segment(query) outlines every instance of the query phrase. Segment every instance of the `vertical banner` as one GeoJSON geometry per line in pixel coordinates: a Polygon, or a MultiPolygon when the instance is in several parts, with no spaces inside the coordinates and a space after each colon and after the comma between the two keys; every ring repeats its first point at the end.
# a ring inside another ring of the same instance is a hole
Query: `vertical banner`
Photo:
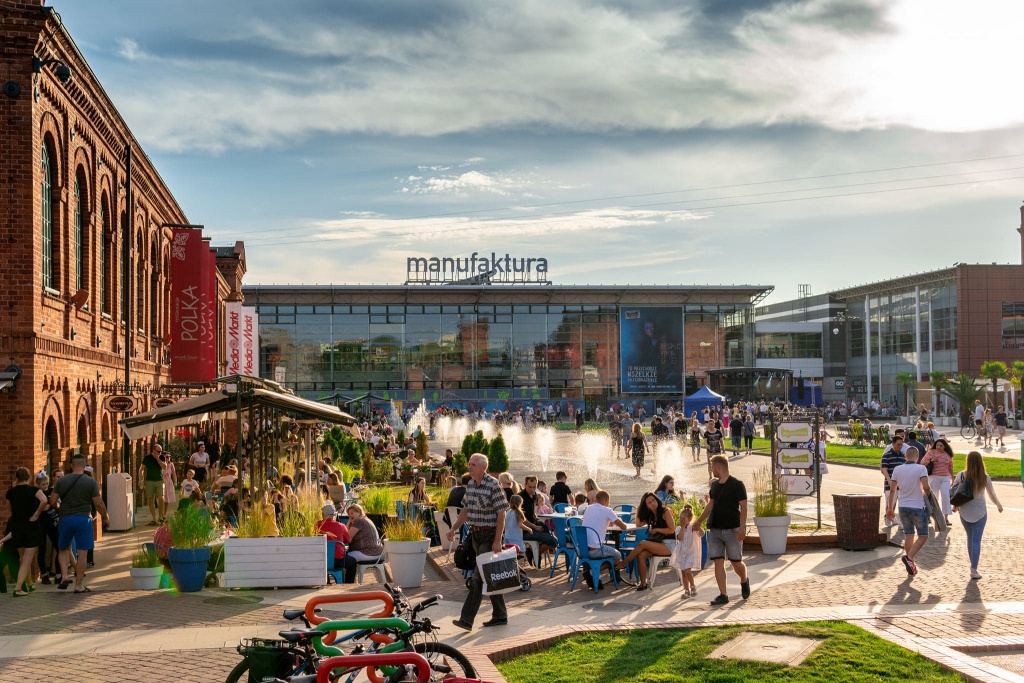
{"type": "Polygon", "coordinates": [[[210,382],[218,376],[218,367],[217,363],[218,351],[218,330],[217,307],[218,295],[216,259],[216,252],[210,247],[210,238],[204,238],[204,243],[206,247],[206,258],[207,264],[204,276],[206,285],[205,312],[205,319],[207,323],[204,340],[205,348],[206,381],[210,382]]]}
{"type": "Polygon", "coordinates": [[[241,374],[254,377],[259,377],[259,352],[260,348],[259,341],[259,335],[258,314],[255,307],[241,307],[241,331],[242,347],[241,374]]]}
{"type": "Polygon", "coordinates": [[[226,306],[225,337],[225,358],[227,362],[226,376],[245,374],[242,369],[243,364],[242,359],[244,353],[242,339],[242,317],[243,307],[241,302],[227,302],[226,306]]]}
{"type": "Polygon", "coordinates": [[[202,238],[202,230],[195,228],[174,228],[171,255],[171,337],[171,373],[173,382],[192,383],[206,382],[214,378],[208,375],[207,333],[211,328],[209,317],[211,310],[207,294],[209,282],[208,277],[209,255],[208,247],[202,238]]]}
{"type": "Polygon", "coordinates": [[[684,384],[683,307],[662,307],[620,306],[620,347],[621,393],[643,394],[656,393],[684,394],[684,384]]]}

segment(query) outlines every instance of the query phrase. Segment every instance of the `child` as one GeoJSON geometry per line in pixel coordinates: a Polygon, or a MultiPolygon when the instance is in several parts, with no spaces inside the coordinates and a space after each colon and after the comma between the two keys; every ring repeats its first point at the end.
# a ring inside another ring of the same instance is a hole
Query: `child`
{"type": "Polygon", "coordinates": [[[190,498],[192,492],[199,489],[199,483],[194,479],[195,469],[189,468],[186,472],[186,477],[181,484],[182,494],[182,498],[190,498]]]}
{"type": "Polygon", "coordinates": [[[703,534],[703,530],[694,530],[692,505],[686,504],[681,511],[676,532],[677,543],[670,559],[670,566],[681,571],[682,584],[684,588],[683,597],[696,597],[696,590],[692,569],[700,569],[701,559],[701,544],[699,540],[703,534]]]}
{"type": "Polygon", "coordinates": [[[507,545],[512,545],[516,546],[519,552],[523,552],[525,548],[525,543],[523,537],[523,531],[533,531],[532,528],[526,525],[525,515],[522,510],[523,499],[520,495],[515,494],[510,497],[509,502],[510,509],[506,513],[506,518],[503,543],[507,545]]]}
{"type": "Polygon", "coordinates": [[[539,491],[535,496],[534,501],[536,513],[540,515],[548,514],[552,514],[552,509],[546,498],[539,491]]]}
{"type": "Polygon", "coordinates": [[[576,493],[574,499],[576,507],[576,514],[581,515],[587,509],[588,503],[586,494],[582,493],[576,493]]]}

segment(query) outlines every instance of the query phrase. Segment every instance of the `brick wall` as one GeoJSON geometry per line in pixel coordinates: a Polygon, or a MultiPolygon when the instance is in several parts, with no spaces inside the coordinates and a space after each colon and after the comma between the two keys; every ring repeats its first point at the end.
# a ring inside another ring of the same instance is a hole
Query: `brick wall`
{"type": "Polygon", "coordinates": [[[1024,302],[1024,265],[962,265],[957,268],[957,350],[959,371],[977,376],[984,361],[1002,361],[1010,365],[1013,361],[1024,360],[1024,350],[1002,349],[1002,302],[1024,302]]]}

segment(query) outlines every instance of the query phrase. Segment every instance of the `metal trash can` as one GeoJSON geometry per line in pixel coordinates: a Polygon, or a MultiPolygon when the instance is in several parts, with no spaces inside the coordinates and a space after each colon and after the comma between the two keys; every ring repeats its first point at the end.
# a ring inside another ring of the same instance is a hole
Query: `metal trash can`
{"type": "Polygon", "coordinates": [[[876,548],[878,543],[881,496],[869,494],[833,494],[833,500],[839,548],[850,550],[870,550],[876,548]]]}

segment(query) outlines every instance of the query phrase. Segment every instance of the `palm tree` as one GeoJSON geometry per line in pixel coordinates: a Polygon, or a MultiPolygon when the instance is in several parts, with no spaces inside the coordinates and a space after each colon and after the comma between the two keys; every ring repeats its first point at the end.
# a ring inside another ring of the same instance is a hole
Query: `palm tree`
{"type": "Polygon", "coordinates": [[[991,400],[993,409],[996,407],[998,386],[998,380],[1006,378],[1009,372],[1006,364],[1001,361],[987,361],[982,363],[981,368],[981,376],[992,381],[992,389],[991,400]]]}
{"type": "MultiPolygon", "coordinates": [[[[929,372],[929,380],[933,389],[932,393],[933,399],[933,411],[938,413],[938,397],[945,388],[949,387],[949,380],[946,373],[942,371],[929,372]]],[[[944,417],[944,411],[942,413],[944,417]]]]}
{"type": "MultiPolygon", "coordinates": [[[[1024,382],[1024,361],[1014,361],[1009,370],[1009,378],[1012,384],[1019,390],[1022,388],[1022,382],[1024,382]]],[[[1020,400],[1018,397],[1018,405],[1020,400]]]]}
{"type": "Polygon", "coordinates": [[[907,415],[910,415],[909,405],[908,400],[909,388],[915,384],[916,382],[914,375],[908,372],[898,372],[895,377],[895,381],[898,386],[902,387],[903,391],[903,399],[904,410],[907,415]]]}
{"type": "Polygon", "coordinates": [[[985,388],[977,386],[975,379],[968,374],[959,374],[951,380],[943,391],[944,394],[959,404],[959,412],[962,420],[966,418],[971,419],[970,411],[975,401],[980,399],[986,392],[985,388]]]}

